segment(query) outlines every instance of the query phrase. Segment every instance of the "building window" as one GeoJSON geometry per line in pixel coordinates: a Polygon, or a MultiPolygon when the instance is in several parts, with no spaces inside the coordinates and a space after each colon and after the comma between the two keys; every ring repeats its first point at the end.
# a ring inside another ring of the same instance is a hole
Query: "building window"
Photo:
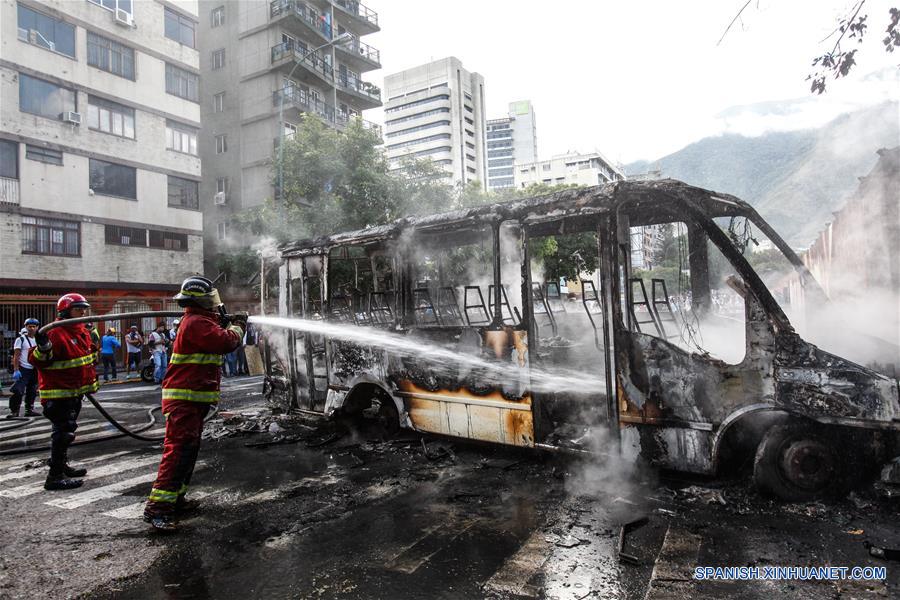
{"type": "Polygon", "coordinates": [[[224,5],[211,10],[211,27],[214,28],[223,25],[225,22],[225,7],[224,5]]]}
{"type": "Polygon", "coordinates": [[[166,37],[189,47],[195,48],[195,23],[190,19],[168,8],[165,8],[164,27],[166,37]]]}
{"type": "Polygon", "coordinates": [[[167,121],[166,126],[166,147],[168,149],[196,156],[198,155],[198,129],[171,121],[167,121]]]}
{"type": "Polygon", "coordinates": [[[229,178],[225,177],[217,178],[216,183],[216,193],[227,193],[229,189],[229,178]]]}
{"type": "Polygon", "coordinates": [[[77,110],[76,95],[74,91],[43,80],[19,73],[19,106],[21,111],[59,120],[62,113],[77,110]]]}
{"type": "Polygon", "coordinates": [[[149,230],[149,247],[168,250],[184,251],[188,250],[187,234],[167,232],[154,230],[149,230]]]}
{"type": "Polygon", "coordinates": [[[223,241],[227,239],[228,233],[227,222],[220,222],[217,226],[217,240],[223,241]]]}
{"type": "Polygon", "coordinates": [[[470,113],[473,112],[473,108],[467,105],[464,105],[465,110],[470,113]]]}
{"type": "Polygon", "coordinates": [[[467,171],[472,174],[475,174],[476,172],[476,170],[475,169],[471,167],[467,167],[467,171]]]}
{"type": "Polygon", "coordinates": [[[135,139],[135,113],[133,108],[89,95],[88,112],[88,126],[92,129],[131,139],[135,139]]]}
{"type": "Polygon", "coordinates": [[[18,179],[18,144],[5,140],[0,140],[0,177],[11,179],[18,179]]]}
{"type": "Polygon", "coordinates": [[[80,223],[72,221],[23,216],[22,220],[23,242],[23,252],[39,254],[67,256],[80,256],[80,223]]]}
{"type": "Polygon", "coordinates": [[[48,16],[19,4],[17,13],[18,19],[18,38],[23,41],[75,58],[75,26],[48,16]]]}
{"type": "Polygon", "coordinates": [[[147,230],[143,228],[125,226],[105,225],[105,243],[108,245],[115,245],[145,247],[147,246],[147,230]]]}
{"type": "Polygon", "coordinates": [[[216,154],[222,154],[227,152],[226,134],[215,135],[215,150],[216,154]]]}
{"type": "Polygon", "coordinates": [[[25,157],[28,159],[49,164],[61,166],[63,165],[63,155],[62,151],[45,148],[28,144],[26,147],[26,152],[25,157]]]}
{"type": "Polygon", "coordinates": [[[221,92],[213,95],[213,112],[217,113],[224,112],[224,108],[225,92],[221,92]]]}
{"type": "Polygon", "coordinates": [[[96,194],[119,197],[136,200],[136,168],[129,167],[95,159],[89,159],[89,188],[96,194]]]}
{"type": "Polygon", "coordinates": [[[469,130],[465,130],[465,133],[470,137],[474,137],[474,133],[473,132],[469,130]]]}
{"type": "Polygon", "coordinates": [[[542,165],[542,170],[545,171],[550,171],[551,169],[551,165],[550,163],[546,163],[542,165]]]}
{"type": "Polygon", "coordinates": [[[88,0],[88,1],[113,11],[122,10],[131,15],[133,14],[132,4],[132,0],[88,0]]]}
{"type": "Polygon", "coordinates": [[[448,120],[441,120],[413,127],[394,131],[386,134],[386,138],[395,137],[431,128],[443,126],[450,126],[451,122],[448,120]]]}
{"type": "Polygon", "coordinates": [[[95,67],[127,79],[134,80],[135,74],[134,49],[89,31],[87,37],[88,64],[95,67]]]}
{"type": "Polygon", "coordinates": [[[222,68],[225,64],[225,49],[224,48],[212,51],[212,69],[215,70],[222,68]]]}
{"type": "Polygon", "coordinates": [[[195,102],[199,102],[199,76],[193,73],[184,70],[167,63],[166,66],[166,92],[195,102]]]}
{"type": "Polygon", "coordinates": [[[475,149],[475,145],[470,142],[465,142],[467,148],[474,150],[475,149]]]}
{"type": "MultiPolygon", "coordinates": [[[[474,125],[474,121],[471,119],[467,117],[465,117],[465,122],[470,125],[474,125]]],[[[502,137],[508,137],[507,135],[503,134],[502,133],[502,137]]]]}
{"type": "Polygon", "coordinates": [[[466,154],[466,158],[469,160],[474,161],[476,160],[474,155],[468,154],[466,154]]]}
{"type": "Polygon", "coordinates": [[[168,205],[172,207],[191,209],[195,210],[199,209],[199,203],[198,182],[177,177],[172,176],[168,176],[168,205]]]}

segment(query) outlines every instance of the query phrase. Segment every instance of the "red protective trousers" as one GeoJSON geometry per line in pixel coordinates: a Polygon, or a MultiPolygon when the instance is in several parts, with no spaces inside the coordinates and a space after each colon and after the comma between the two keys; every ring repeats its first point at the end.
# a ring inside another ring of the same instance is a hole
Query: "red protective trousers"
{"type": "Polygon", "coordinates": [[[162,411],[166,419],[165,437],[163,445],[163,453],[158,472],[145,511],[149,515],[157,515],[171,513],[175,508],[175,503],[186,494],[199,452],[204,419],[210,409],[210,404],[179,400],[165,399],[162,403],[162,411]]]}

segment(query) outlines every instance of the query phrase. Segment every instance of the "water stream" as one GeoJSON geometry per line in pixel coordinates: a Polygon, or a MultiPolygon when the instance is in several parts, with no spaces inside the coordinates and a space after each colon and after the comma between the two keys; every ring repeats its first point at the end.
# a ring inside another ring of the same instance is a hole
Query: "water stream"
{"type": "MultiPolygon", "coordinates": [[[[426,360],[438,371],[445,364],[448,370],[464,367],[474,370],[495,381],[520,381],[523,371],[514,361],[504,362],[471,353],[465,353],[409,335],[403,335],[380,329],[316,320],[260,316],[251,316],[249,321],[258,326],[290,329],[353,343],[361,346],[381,349],[396,355],[417,360],[426,360]]],[[[526,368],[530,381],[528,386],[531,391],[542,392],[604,392],[606,382],[602,375],[604,358],[597,356],[597,375],[569,369],[536,367],[533,363],[526,368]]]]}

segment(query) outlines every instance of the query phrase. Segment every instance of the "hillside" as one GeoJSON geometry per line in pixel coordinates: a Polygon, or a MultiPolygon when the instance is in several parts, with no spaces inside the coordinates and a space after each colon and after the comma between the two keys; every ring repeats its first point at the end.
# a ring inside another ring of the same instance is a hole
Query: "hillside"
{"type": "Polygon", "coordinates": [[[729,135],[705,138],[657,161],[640,161],[626,165],[626,173],[644,173],[649,168],[660,169],[663,176],[679,179],[695,185],[733,194],[749,202],[794,246],[802,247],[809,244],[858,184],[857,178],[868,173],[877,160],[876,150],[883,147],[893,147],[899,144],[898,102],[887,102],[882,104],[840,116],[819,129],[769,133],[756,137],[729,135]]]}

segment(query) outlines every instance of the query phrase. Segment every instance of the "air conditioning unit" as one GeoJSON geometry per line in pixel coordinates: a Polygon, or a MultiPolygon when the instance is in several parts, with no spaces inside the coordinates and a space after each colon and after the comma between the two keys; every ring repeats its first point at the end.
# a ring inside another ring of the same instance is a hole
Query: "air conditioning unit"
{"type": "Polygon", "coordinates": [[[227,200],[225,192],[217,192],[214,196],[214,205],[225,205],[227,200]]]}
{"type": "Polygon", "coordinates": [[[121,9],[116,9],[115,14],[115,22],[121,26],[130,27],[134,27],[134,16],[125,10],[121,9]]]}
{"type": "Polygon", "coordinates": [[[73,111],[67,111],[61,114],[61,120],[65,122],[70,123],[74,125],[81,125],[81,114],[73,111]]]}

